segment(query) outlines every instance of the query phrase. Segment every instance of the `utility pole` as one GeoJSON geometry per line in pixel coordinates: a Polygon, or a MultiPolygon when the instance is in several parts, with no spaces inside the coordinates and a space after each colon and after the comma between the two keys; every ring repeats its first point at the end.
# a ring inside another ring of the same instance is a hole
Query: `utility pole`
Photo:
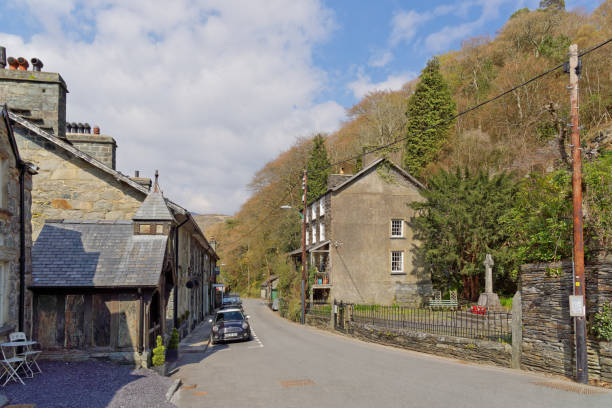
{"type": "Polygon", "coordinates": [[[588,383],[588,367],[586,339],[585,292],[584,253],[582,195],[581,149],[578,108],[578,85],[580,70],[577,44],[572,44],[569,48],[569,60],[571,124],[571,136],[573,167],[572,183],[573,199],[573,235],[574,239],[573,252],[574,264],[573,295],[581,297],[582,307],[582,312],[574,316],[574,320],[576,351],[576,381],[582,383],[588,383]]]}
{"type": "Polygon", "coordinates": [[[307,207],[307,170],[304,170],[303,175],[303,208],[302,231],[302,270],[301,293],[301,324],[305,324],[305,293],[306,271],[306,263],[307,265],[306,256],[306,229],[307,207]]]}

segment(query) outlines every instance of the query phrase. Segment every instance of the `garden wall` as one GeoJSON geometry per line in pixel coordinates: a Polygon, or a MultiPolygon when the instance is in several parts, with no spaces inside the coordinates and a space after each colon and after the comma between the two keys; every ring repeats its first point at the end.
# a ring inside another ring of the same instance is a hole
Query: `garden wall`
{"type": "MultiPolygon", "coordinates": [[[[575,368],[573,324],[569,314],[569,296],[572,292],[572,265],[570,260],[553,264],[545,263],[523,265],[521,269],[520,287],[522,298],[522,344],[521,365],[523,369],[553,373],[573,377],[575,368]]],[[[587,327],[590,328],[593,316],[602,305],[612,301],[612,256],[598,255],[585,266],[587,301],[587,327]]],[[[612,342],[600,342],[589,336],[588,344],[589,378],[595,380],[612,381],[612,342]]]]}

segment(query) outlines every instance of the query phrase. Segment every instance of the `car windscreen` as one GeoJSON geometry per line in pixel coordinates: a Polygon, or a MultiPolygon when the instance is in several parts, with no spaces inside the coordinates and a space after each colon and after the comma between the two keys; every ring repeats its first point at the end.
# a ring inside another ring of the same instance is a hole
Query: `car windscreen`
{"type": "Polygon", "coordinates": [[[216,322],[224,321],[239,320],[243,320],[243,314],[238,311],[230,311],[226,312],[218,313],[216,317],[216,322]]]}
{"type": "Polygon", "coordinates": [[[239,299],[234,297],[226,297],[223,299],[223,303],[237,303],[239,299]]]}

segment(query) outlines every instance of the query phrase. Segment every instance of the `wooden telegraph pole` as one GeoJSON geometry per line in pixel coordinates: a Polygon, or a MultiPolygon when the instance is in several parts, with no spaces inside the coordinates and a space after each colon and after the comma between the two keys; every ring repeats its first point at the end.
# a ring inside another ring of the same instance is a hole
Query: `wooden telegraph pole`
{"type": "Polygon", "coordinates": [[[573,198],[573,235],[574,239],[573,252],[574,263],[573,296],[570,300],[575,306],[571,312],[574,318],[576,353],[576,381],[582,383],[588,383],[588,368],[586,338],[585,287],[584,258],[583,223],[582,200],[582,183],[581,150],[578,108],[578,85],[580,70],[577,44],[572,44],[569,48],[569,60],[571,124],[571,138],[573,166],[572,184],[573,198]]]}
{"type": "Polygon", "coordinates": [[[307,172],[308,171],[304,170],[303,175],[303,206],[302,229],[302,270],[301,293],[301,324],[305,324],[305,294],[306,272],[306,267],[307,263],[306,258],[306,234],[307,202],[307,172]]]}

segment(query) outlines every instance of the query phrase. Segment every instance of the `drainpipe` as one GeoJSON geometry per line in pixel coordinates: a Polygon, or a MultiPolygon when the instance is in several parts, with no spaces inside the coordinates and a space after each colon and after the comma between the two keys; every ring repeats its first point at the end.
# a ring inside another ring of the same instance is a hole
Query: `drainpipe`
{"type": "Polygon", "coordinates": [[[25,264],[26,260],[25,255],[25,180],[26,164],[21,162],[19,173],[20,197],[20,246],[19,287],[19,299],[18,322],[18,331],[23,332],[25,327],[24,321],[25,305],[25,264]]]}
{"type": "Polygon", "coordinates": [[[138,287],[138,293],[140,306],[139,308],[140,320],[138,336],[139,337],[138,342],[138,351],[141,355],[144,350],[144,344],[143,346],[144,340],[144,298],[142,289],[138,287]]]}
{"type": "Polygon", "coordinates": [[[175,268],[177,276],[177,281],[174,287],[173,305],[174,307],[173,313],[174,327],[178,329],[177,327],[178,321],[178,284],[179,250],[179,228],[189,221],[188,216],[187,219],[176,227],[175,240],[175,268]]]}

